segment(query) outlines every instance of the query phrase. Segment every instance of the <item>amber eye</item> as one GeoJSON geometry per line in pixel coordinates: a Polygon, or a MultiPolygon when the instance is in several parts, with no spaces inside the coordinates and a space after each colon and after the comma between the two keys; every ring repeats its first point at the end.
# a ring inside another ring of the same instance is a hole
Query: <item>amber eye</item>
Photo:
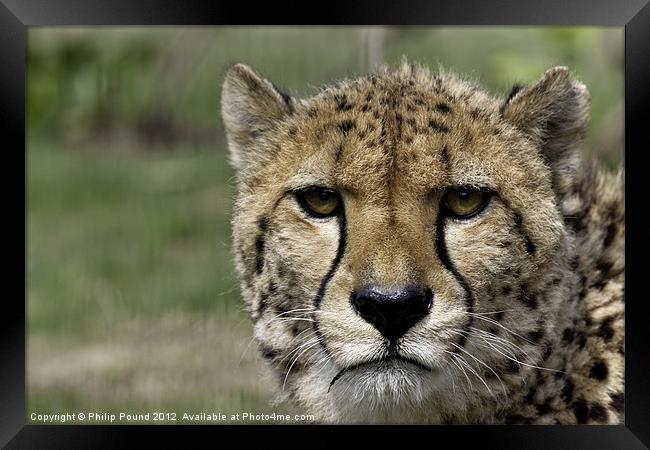
{"type": "Polygon", "coordinates": [[[487,203],[491,193],[472,188],[465,188],[461,187],[448,190],[444,198],[444,205],[451,214],[457,218],[469,218],[481,210],[487,203]]]}
{"type": "Polygon", "coordinates": [[[299,202],[305,211],[312,216],[320,218],[333,216],[338,212],[340,203],[340,197],[336,191],[330,189],[319,187],[311,187],[297,192],[295,194],[299,202]]]}

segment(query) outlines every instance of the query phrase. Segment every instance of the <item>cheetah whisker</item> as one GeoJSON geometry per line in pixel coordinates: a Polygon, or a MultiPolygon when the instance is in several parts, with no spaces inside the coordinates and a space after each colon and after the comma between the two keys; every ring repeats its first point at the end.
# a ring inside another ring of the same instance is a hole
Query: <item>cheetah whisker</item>
{"type": "Polygon", "coordinates": [[[519,334],[504,326],[504,325],[497,321],[489,318],[483,317],[480,314],[476,313],[471,313],[467,312],[466,314],[488,322],[496,325],[502,328],[512,334],[531,344],[531,345],[535,345],[535,343],[531,341],[527,338],[519,334]]]}
{"type": "MultiPolygon", "coordinates": [[[[279,319],[286,319],[287,317],[282,317],[295,312],[306,311],[311,311],[314,309],[312,308],[298,308],[291,310],[282,312],[271,318],[268,322],[269,323],[279,319]]],[[[290,318],[299,318],[297,317],[288,317],[290,318]]]]}
{"type": "Polygon", "coordinates": [[[467,381],[470,392],[472,389],[472,385],[471,381],[468,376],[466,370],[460,365],[458,361],[459,355],[447,350],[442,350],[445,352],[451,355],[453,359],[450,360],[455,366],[461,370],[467,381]]]}
{"type": "Polygon", "coordinates": [[[488,311],[474,312],[474,314],[489,315],[502,313],[507,312],[519,312],[524,310],[522,309],[506,309],[502,310],[488,311]]]}
{"type": "Polygon", "coordinates": [[[239,368],[243,360],[250,348],[252,343],[255,341],[256,337],[253,335],[249,341],[246,347],[242,353],[238,361],[236,368],[239,368]]]}
{"type": "Polygon", "coordinates": [[[524,354],[527,358],[531,358],[526,351],[521,347],[510,341],[506,339],[484,330],[479,329],[472,327],[470,327],[473,331],[490,340],[498,342],[506,346],[513,351],[517,351],[524,354]]]}
{"type": "Polygon", "coordinates": [[[471,365],[468,361],[467,362],[463,356],[457,355],[460,356],[460,360],[461,364],[465,365],[469,371],[477,377],[482,383],[486,388],[490,394],[495,400],[497,398],[496,397],[490,388],[487,383],[476,371],[471,365]]]}
{"type": "Polygon", "coordinates": [[[456,394],[455,387],[454,376],[451,372],[452,368],[452,366],[448,365],[444,367],[444,370],[448,378],[451,380],[452,384],[452,391],[455,395],[456,394]]]}
{"type": "Polygon", "coordinates": [[[479,359],[463,348],[454,343],[452,343],[453,346],[467,354],[470,357],[476,361],[484,366],[494,374],[499,381],[503,390],[505,396],[507,397],[507,391],[503,382],[497,373],[488,365],[484,362],[479,359]]]}
{"type": "Polygon", "coordinates": [[[309,318],[295,317],[277,317],[267,323],[271,324],[270,323],[275,321],[284,322],[299,321],[314,322],[314,320],[309,318]]]}
{"type": "Polygon", "coordinates": [[[564,371],[538,366],[526,363],[510,357],[504,354],[498,350],[490,343],[486,340],[484,338],[484,342],[496,351],[507,358],[517,363],[531,368],[550,371],[552,372],[565,373],[564,371]]]}
{"type": "Polygon", "coordinates": [[[283,362],[292,357],[293,355],[307,347],[319,342],[315,335],[313,335],[309,337],[303,342],[287,353],[279,362],[283,362]]]}
{"type": "Polygon", "coordinates": [[[289,367],[287,372],[284,378],[282,387],[282,391],[284,391],[288,377],[293,367],[297,361],[300,357],[301,356],[315,346],[319,344],[318,340],[311,345],[304,349],[301,353],[297,355],[289,367]]]}

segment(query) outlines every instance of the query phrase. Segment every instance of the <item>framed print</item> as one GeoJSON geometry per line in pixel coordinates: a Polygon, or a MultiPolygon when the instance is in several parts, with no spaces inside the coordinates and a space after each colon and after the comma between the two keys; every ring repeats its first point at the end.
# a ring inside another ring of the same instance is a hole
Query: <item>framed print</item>
{"type": "Polygon", "coordinates": [[[498,3],[356,5],[347,9],[326,8],[318,20],[294,10],[270,17],[265,7],[254,11],[234,5],[165,1],[116,4],[3,0],[0,10],[2,116],[6,124],[9,186],[24,186],[24,196],[8,195],[24,212],[24,222],[7,215],[24,276],[6,277],[12,290],[4,317],[1,443],[11,448],[126,446],[134,439],[218,438],[308,439],[322,444],[362,433],[372,441],[403,442],[406,436],[449,438],[464,446],[488,442],[499,448],[641,448],[648,446],[647,351],[642,290],[642,158],[645,139],[650,8],[643,0],[612,4],[498,3]]]}

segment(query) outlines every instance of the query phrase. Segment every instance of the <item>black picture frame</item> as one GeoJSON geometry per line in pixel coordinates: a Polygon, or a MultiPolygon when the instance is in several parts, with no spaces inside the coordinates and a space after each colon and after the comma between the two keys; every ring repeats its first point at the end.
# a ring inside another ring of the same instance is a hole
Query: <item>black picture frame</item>
{"type": "Polygon", "coordinates": [[[283,445],[292,442],[318,447],[341,443],[340,433],[363,436],[366,445],[376,442],[413,445],[414,439],[427,439],[432,446],[453,440],[455,447],[540,448],[604,449],[647,448],[650,444],[650,389],[647,378],[650,371],[650,355],[647,337],[648,305],[642,283],[644,260],[642,157],[649,149],[646,127],[650,120],[650,7],[647,0],[502,0],[490,2],[479,0],[449,1],[367,1],[290,5],[231,2],[167,0],[0,0],[0,120],[4,126],[3,141],[5,200],[10,199],[15,211],[5,213],[5,242],[13,253],[4,257],[12,271],[4,271],[5,299],[0,325],[0,444],[12,448],[125,448],[135,440],[171,445],[199,440],[218,444],[221,439],[236,439],[239,447],[254,438],[283,445]],[[36,26],[179,25],[274,24],[414,25],[529,25],[614,26],[625,27],[625,154],[627,203],[626,212],[626,319],[625,424],[618,426],[460,426],[415,427],[239,426],[128,426],[26,425],[26,360],[25,356],[27,284],[26,280],[27,210],[25,111],[27,28],[36,26]],[[15,186],[24,186],[22,198],[15,186]]]}

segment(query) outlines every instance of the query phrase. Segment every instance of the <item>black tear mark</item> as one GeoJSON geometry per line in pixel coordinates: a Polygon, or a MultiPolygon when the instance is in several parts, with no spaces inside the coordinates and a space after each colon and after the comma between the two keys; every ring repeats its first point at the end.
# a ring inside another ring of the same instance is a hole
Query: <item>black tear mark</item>
{"type": "Polygon", "coordinates": [[[433,131],[443,133],[447,133],[449,130],[449,128],[443,124],[440,123],[433,119],[430,119],[428,123],[429,126],[433,131]]]}
{"type": "Polygon", "coordinates": [[[339,123],[338,127],[341,132],[345,135],[347,135],[351,129],[355,127],[355,123],[350,120],[346,120],[339,123]]]}
{"type": "MultiPolygon", "coordinates": [[[[337,218],[339,226],[339,243],[335,257],[328,271],[321,281],[319,288],[313,302],[313,304],[316,310],[318,309],[326,291],[327,286],[337,269],[342,259],[346,249],[347,233],[347,228],[345,210],[343,206],[337,218]]],[[[321,345],[327,354],[329,353],[325,345],[323,336],[318,327],[318,321],[314,319],[313,324],[314,331],[321,345]]]]}
{"type": "MultiPolygon", "coordinates": [[[[445,237],[445,217],[443,213],[439,211],[437,220],[435,241],[436,245],[436,250],[438,257],[447,270],[454,276],[465,292],[465,302],[468,315],[468,320],[459,343],[459,347],[464,347],[473,322],[473,317],[475,300],[468,283],[460,274],[450,259],[446,246],[445,237]]],[[[454,352],[458,352],[459,348],[455,348],[454,352]]]]}

